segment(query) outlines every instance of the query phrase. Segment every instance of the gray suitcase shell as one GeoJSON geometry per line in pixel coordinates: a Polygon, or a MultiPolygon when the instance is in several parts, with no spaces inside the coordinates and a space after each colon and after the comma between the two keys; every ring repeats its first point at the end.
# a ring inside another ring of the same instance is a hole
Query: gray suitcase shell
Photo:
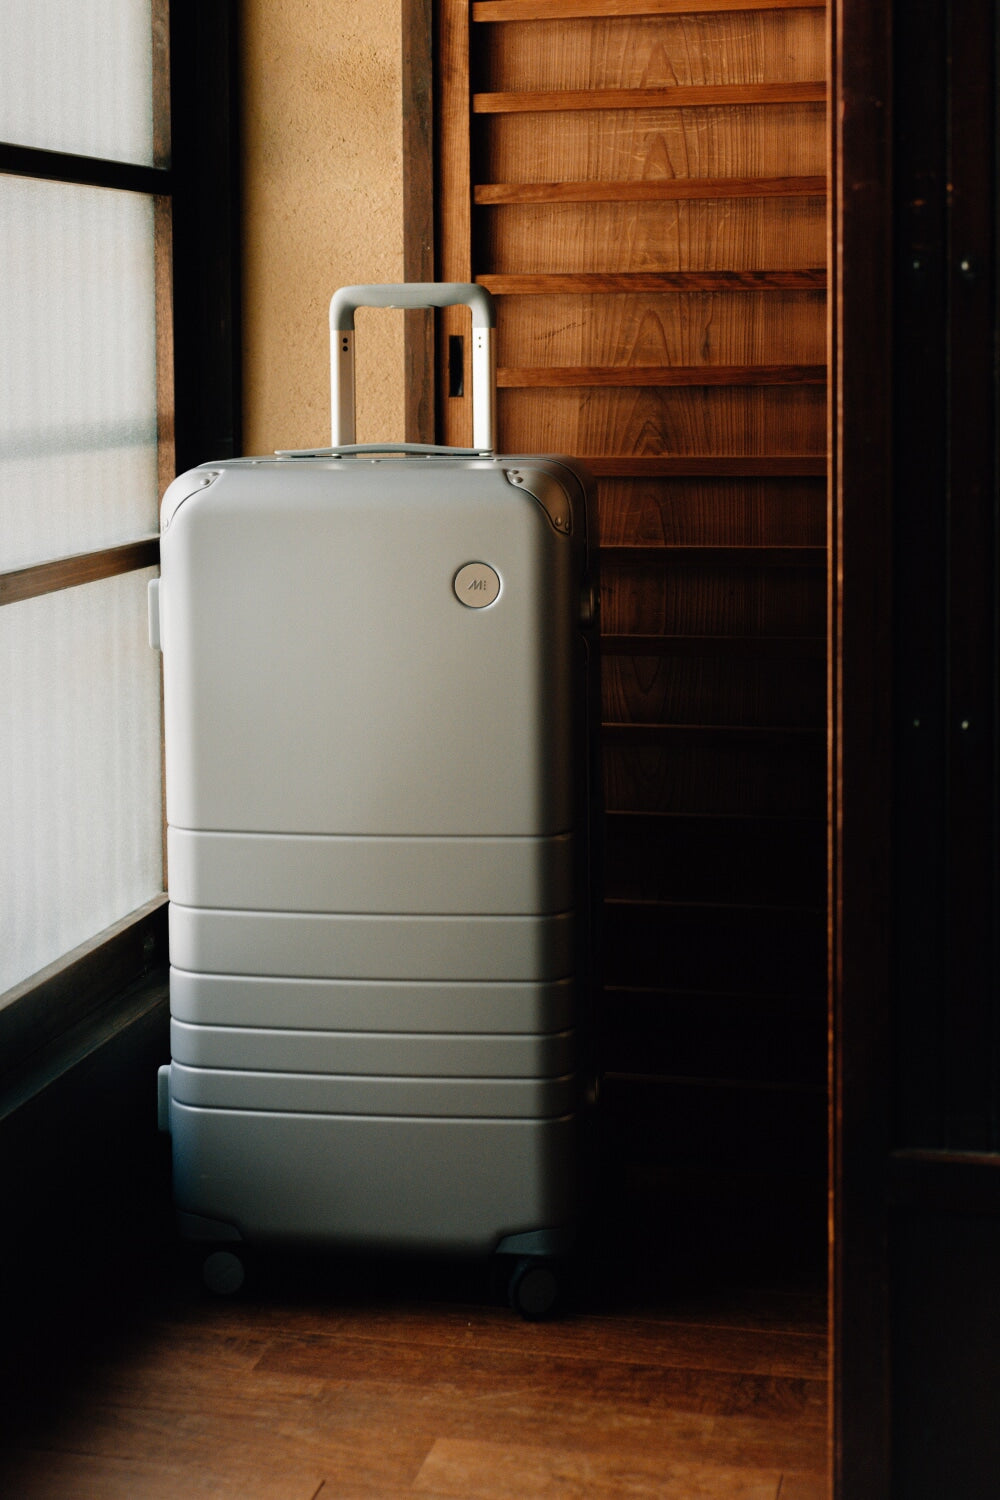
{"type": "MultiPolygon", "coordinates": [[[[164,495],[160,578],[150,590],[151,637],[163,653],[170,926],[172,1062],[160,1074],[161,1123],[172,1135],[175,1198],[182,1229],[192,1239],[555,1253],[567,1244],[578,1210],[581,1009],[591,958],[589,865],[596,770],[590,758],[595,599],[591,549],[592,485],[583,468],[563,458],[491,457],[483,451],[358,451],[351,448],[213,463],[178,477],[164,495]]],[[[377,298],[465,300],[470,288],[349,288],[351,306],[377,298]]],[[[335,383],[335,434],[354,419],[335,383]]]]}

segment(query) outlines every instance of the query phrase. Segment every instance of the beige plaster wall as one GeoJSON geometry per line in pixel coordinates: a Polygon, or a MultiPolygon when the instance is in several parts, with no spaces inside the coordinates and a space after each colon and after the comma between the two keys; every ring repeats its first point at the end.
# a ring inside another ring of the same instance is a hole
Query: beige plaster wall
{"type": "MultiPolygon", "coordinates": [[[[241,0],[242,51],[244,452],[329,443],[329,342],[327,310],[332,291],[347,283],[403,280],[400,0],[241,0]]],[[[404,437],[402,315],[371,311],[358,317],[358,439],[362,441],[404,437]]]]}

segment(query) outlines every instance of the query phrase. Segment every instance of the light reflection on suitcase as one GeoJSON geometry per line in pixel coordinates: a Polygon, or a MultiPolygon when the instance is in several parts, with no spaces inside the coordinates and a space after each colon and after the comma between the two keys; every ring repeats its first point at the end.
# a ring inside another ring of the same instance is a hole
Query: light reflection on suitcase
{"type": "Polygon", "coordinates": [[[596,546],[590,477],[569,459],[493,456],[493,309],[478,286],[417,285],[344,288],[331,303],[334,449],[207,464],[174,480],[162,503],[161,578],[151,588],[151,635],[163,650],[171,958],[171,1064],[160,1071],[160,1124],[172,1134],[175,1201],[182,1233],[210,1248],[205,1277],[222,1290],[241,1281],[240,1242],[463,1251],[511,1256],[511,1302],[529,1316],[546,1312],[557,1288],[553,1265],[571,1244],[578,1213],[582,1092],[581,1015],[592,974],[596,546]],[[437,306],[458,302],[473,306],[475,450],[354,448],[353,311],[358,305],[437,306]]]}

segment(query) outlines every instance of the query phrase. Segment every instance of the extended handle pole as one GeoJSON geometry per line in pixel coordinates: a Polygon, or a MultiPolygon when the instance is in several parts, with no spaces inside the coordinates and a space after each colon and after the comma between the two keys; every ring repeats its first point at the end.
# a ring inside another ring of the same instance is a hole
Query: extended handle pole
{"type": "Polygon", "coordinates": [[[473,448],[491,452],[494,446],[496,374],[495,361],[495,312],[492,298],[486,288],[470,283],[403,283],[349,286],[336,291],[330,303],[331,364],[331,435],[333,447],[353,444],[356,438],[354,313],[359,306],[412,309],[466,305],[472,310],[472,368],[473,448]]]}

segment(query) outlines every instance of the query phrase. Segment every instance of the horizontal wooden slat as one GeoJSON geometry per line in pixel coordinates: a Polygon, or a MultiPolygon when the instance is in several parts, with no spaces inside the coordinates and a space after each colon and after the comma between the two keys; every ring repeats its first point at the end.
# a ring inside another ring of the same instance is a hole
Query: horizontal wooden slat
{"type": "MultiPolygon", "coordinates": [[[[583,458],[591,453],[612,459],[632,454],[638,457],[736,459],[736,469],[721,467],[707,472],[746,474],[739,462],[747,455],[791,455],[805,450],[817,458],[825,455],[827,406],[824,387],[802,384],[767,387],[660,387],[650,386],[578,388],[550,386],[543,401],[535,390],[507,387],[498,391],[498,428],[506,453],[570,453],[583,458]]],[[[766,468],[751,473],[788,472],[766,468]]]]}
{"type": "Polygon", "coordinates": [[[609,564],[602,569],[600,584],[602,625],[612,635],[743,635],[761,637],[815,636],[824,630],[826,617],[825,580],[821,569],[711,566],[704,562],[697,567],[643,569],[609,564]]]}
{"type": "MultiPolygon", "coordinates": [[[[781,1195],[785,1211],[802,1201],[800,1180],[805,1177],[821,1186],[826,1148],[826,1103],[823,1090],[795,1092],[717,1080],[714,1087],[708,1082],[608,1074],[602,1091],[604,1123],[614,1160],[658,1166],[675,1171],[688,1169],[700,1182],[711,1181],[711,1174],[723,1174],[723,1183],[730,1185],[734,1177],[787,1177],[795,1187],[781,1195]]],[[[751,1223],[760,1203],[748,1203],[744,1223],[751,1223]]],[[[817,1239],[822,1229],[821,1200],[816,1193],[817,1239]]],[[[676,1225],[668,1217],[664,1244],[676,1233],[676,1225]]],[[[671,1194],[665,1191],[663,1199],[671,1213],[671,1194]]],[[[740,1253],[751,1238],[745,1235],[740,1253]]]]}
{"type": "Polygon", "coordinates": [[[825,729],[803,726],[713,725],[604,723],[601,728],[602,742],[608,745],[632,747],[665,745],[676,741],[690,747],[712,747],[737,744],[778,745],[821,740],[825,735],[825,729]]]}
{"type": "Polygon", "coordinates": [[[826,1062],[826,1007],[798,996],[762,997],[608,986],[601,995],[602,1058],[606,1071],[620,1076],[641,1074],[693,1078],[709,1076],[736,1081],[824,1086],[826,1062]]]}
{"type": "Polygon", "coordinates": [[[152,536],[117,546],[46,562],[0,574],[0,605],[10,604],[121,574],[157,565],[159,561],[159,536],[152,536]]]}
{"type": "Polygon", "coordinates": [[[619,387],[726,387],[797,385],[826,385],[826,365],[741,365],[719,366],[702,365],[686,366],[603,365],[599,366],[568,366],[499,367],[497,371],[498,388],[619,387]]]}
{"type": "Polygon", "coordinates": [[[649,1063],[644,1066],[640,1063],[636,1070],[627,1072],[610,1071],[608,1076],[622,1082],[627,1082],[710,1090],[715,1092],[736,1089],[779,1094],[790,1093],[823,1096],[825,1089],[819,1081],[806,1082],[800,1079],[789,1079],[782,1081],[771,1079],[734,1079],[715,1070],[693,1076],[668,1070],[661,1072],[655,1071],[649,1063]]]}
{"type": "Polygon", "coordinates": [[[826,475],[827,461],[823,455],[697,455],[620,456],[588,455],[583,460],[597,477],[699,477],[704,476],[731,477],[799,477],[822,476],[826,475]]]}
{"type": "Polygon", "coordinates": [[[601,636],[601,651],[604,656],[625,655],[675,657],[721,657],[730,659],[825,660],[826,640],[824,636],[804,637],[693,636],[612,635],[601,636]]]}
{"type": "MultiPolygon", "coordinates": [[[[479,91],[638,88],[822,79],[826,72],[823,13],[795,8],[776,14],[643,15],[624,17],[552,17],[543,27],[516,23],[497,26],[474,37],[476,52],[475,86],[479,91]]],[[[730,175],[724,172],[694,173],[689,162],[683,175],[730,175]]],[[[607,175],[585,171],[565,180],[607,175]]],[[[797,168],[785,164],[778,172],[794,172],[797,168]]]]}
{"type": "Polygon", "coordinates": [[[763,903],[751,905],[621,901],[609,900],[604,907],[605,978],[612,986],[658,986],[668,982],[678,989],[770,995],[794,995],[821,1002],[826,984],[826,910],[806,911],[763,903]]]}
{"type": "Polygon", "coordinates": [[[647,925],[654,938],[659,937],[661,919],[668,924],[676,917],[685,922],[692,918],[696,926],[714,927],[716,920],[735,924],[752,938],[757,935],[754,924],[759,920],[779,928],[785,918],[801,919],[803,929],[817,930],[815,919],[826,915],[822,902],[812,909],[785,902],[775,902],[758,899],[739,903],[728,901],[708,901],[693,899],[654,899],[605,897],[604,910],[647,925]]]}
{"type": "Polygon", "coordinates": [[[888,1159],[888,1190],[892,1202],[911,1210],[918,1209],[951,1215],[958,1214],[988,1215],[992,1218],[1000,1217],[1000,1156],[994,1152],[910,1148],[893,1150],[888,1159]]]}
{"type": "MultiPolygon", "coordinates": [[[[679,727],[683,743],[721,736],[720,743],[747,744],[739,734],[746,727],[765,742],[778,743],[786,731],[819,735],[825,723],[825,663],[814,658],[696,655],[652,656],[604,653],[601,666],[602,717],[608,729],[605,744],[615,740],[610,726],[633,727],[638,741],[657,743],[657,729],[679,727]]],[[[677,746],[677,739],[668,737],[665,743],[677,746]]]]}
{"type": "Polygon", "coordinates": [[[696,654],[644,655],[604,651],[601,664],[602,719],[608,724],[651,726],[679,725],[728,730],[743,725],[765,730],[771,726],[818,731],[825,725],[825,663],[821,659],[789,656],[696,654]]]}
{"type": "Polygon", "coordinates": [[[585,19],[657,15],[675,15],[798,9],[825,9],[825,0],[473,0],[472,21],[482,23],[513,21],[585,19]]]}
{"type": "Polygon", "coordinates": [[[820,730],[825,724],[825,660],[820,656],[756,653],[727,654],[702,649],[689,653],[656,654],[603,651],[601,663],[602,718],[608,723],[650,725],[752,726],[765,727],[774,725],[820,730]]]}
{"type": "MultiPolygon", "coordinates": [[[[610,82],[600,92],[621,96],[634,88],[671,95],[657,107],[493,112],[477,115],[473,122],[476,139],[473,181],[483,183],[625,182],[826,176],[824,141],[825,110],[817,101],[773,103],[763,107],[702,101],[701,107],[681,107],[681,88],[692,94],[741,87],[728,76],[714,80],[642,80],[637,84],[610,82]]],[[[570,80],[544,78],[534,85],[515,76],[489,90],[496,97],[527,95],[560,97],[559,90],[582,99],[595,97],[593,80],[575,86],[570,80]]],[[[595,258],[580,266],[513,265],[510,271],[568,271],[681,269],[683,263],[669,260],[617,267],[595,258]]],[[[817,253],[771,263],[787,267],[824,263],[825,246],[817,253]]],[[[768,259],[752,261],[721,260],[718,269],[736,269],[745,264],[767,269],[768,259]]],[[[771,206],[803,204],[821,209],[823,199],[774,199],[771,206]]],[[[474,265],[477,273],[509,269],[485,263],[480,255],[474,265]]],[[[644,206],[654,208],[663,223],[664,204],[628,204],[631,210],[644,206]]],[[[770,82],[753,87],[779,88],[781,73],[773,73],[770,82]]],[[[686,265],[708,267],[713,263],[688,258],[686,265]]],[[[577,206],[585,205],[548,204],[546,212],[577,206]]],[[[719,204],[709,204],[714,216],[719,214],[719,204]]]]}
{"type": "Polygon", "coordinates": [[[822,293],[804,292],[764,293],[742,290],[738,294],[687,290],[682,293],[633,295],[623,292],[594,295],[557,295],[496,298],[499,362],[503,367],[624,366],[771,367],[789,364],[823,366],[827,359],[825,298],[822,293]]]}
{"type": "Polygon", "coordinates": [[[690,742],[683,735],[665,736],[657,743],[630,741],[626,733],[604,743],[603,776],[606,806],[611,810],[736,815],[784,815],[823,816],[826,804],[826,760],[824,739],[816,734],[767,742],[733,738],[709,745],[690,742]]]}
{"type": "Polygon", "coordinates": [[[814,910],[824,908],[826,873],[825,818],[729,818],[617,812],[609,812],[605,822],[604,870],[606,894],[613,899],[646,899],[745,905],[762,903],[814,910]]]}
{"type": "Polygon", "coordinates": [[[826,486],[823,478],[780,478],[658,477],[624,478],[603,476],[597,484],[601,542],[608,545],[771,546],[824,546],[826,541],[826,486]]]}
{"type": "Polygon", "coordinates": [[[600,555],[605,564],[646,567],[681,568],[723,566],[729,567],[806,568],[823,569],[826,564],[826,549],[821,547],[787,546],[744,546],[736,547],[714,546],[610,546],[601,546],[600,555]]]}
{"type": "Polygon", "coordinates": [[[483,209],[479,236],[482,273],[495,274],[587,273],[597,267],[609,274],[681,271],[693,267],[706,271],[795,269],[820,263],[825,255],[826,221],[823,200],[807,197],[735,199],[723,208],[713,202],[679,201],[668,205],[653,203],[523,203],[483,209]]]}
{"type": "Polygon", "coordinates": [[[478,114],[500,114],[691,108],[733,105],[741,107],[763,105],[824,103],[826,98],[826,85],[823,81],[752,83],[724,85],[677,85],[667,88],[635,89],[556,90],[473,94],[472,111],[478,114]]]}
{"type": "Polygon", "coordinates": [[[473,190],[474,203],[480,205],[538,202],[597,202],[664,201],[680,199],[722,200],[739,197],[826,196],[826,179],[819,175],[773,178],[733,178],[699,179],[675,178],[622,182],[506,183],[476,185],[473,190]]]}
{"type": "Polygon", "coordinates": [[[513,273],[476,275],[475,281],[496,296],[530,296],[535,295],[627,293],[637,294],[674,293],[690,291],[826,291],[827,281],[826,268],[814,267],[801,269],[755,270],[688,270],[647,272],[513,273]]]}

